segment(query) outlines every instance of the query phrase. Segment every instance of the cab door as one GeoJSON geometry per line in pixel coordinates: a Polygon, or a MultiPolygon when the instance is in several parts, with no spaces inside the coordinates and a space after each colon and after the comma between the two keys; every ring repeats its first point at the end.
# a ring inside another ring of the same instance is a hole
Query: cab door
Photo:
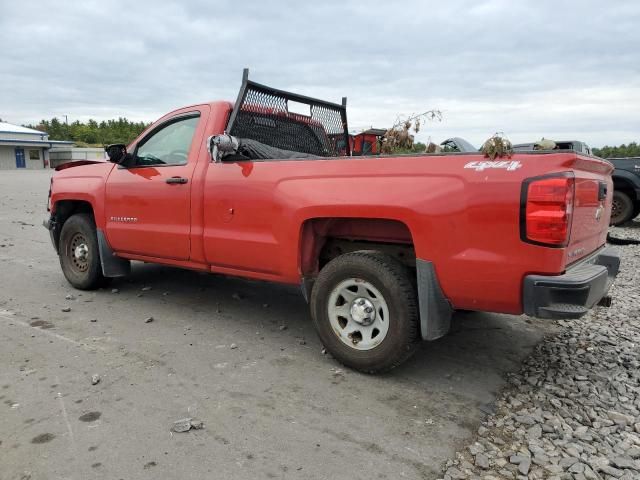
{"type": "Polygon", "coordinates": [[[190,256],[191,213],[190,198],[192,179],[203,139],[208,107],[204,106],[174,113],[162,119],[134,145],[131,164],[114,168],[107,181],[105,203],[106,235],[111,248],[116,252],[179,260],[188,260],[190,256]]]}

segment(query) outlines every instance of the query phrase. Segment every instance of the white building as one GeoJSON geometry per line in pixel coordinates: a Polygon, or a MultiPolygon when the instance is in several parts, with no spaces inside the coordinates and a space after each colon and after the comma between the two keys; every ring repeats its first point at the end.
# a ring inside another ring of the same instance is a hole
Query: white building
{"type": "Polygon", "coordinates": [[[49,149],[55,146],[70,146],[74,143],[70,141],[53,141],[48,139],[48,134],[40,131],[19,126],[4,122],[0,122],[0,170],[21,168],[32,169],[43,169],[49,167],[49,149]]]}

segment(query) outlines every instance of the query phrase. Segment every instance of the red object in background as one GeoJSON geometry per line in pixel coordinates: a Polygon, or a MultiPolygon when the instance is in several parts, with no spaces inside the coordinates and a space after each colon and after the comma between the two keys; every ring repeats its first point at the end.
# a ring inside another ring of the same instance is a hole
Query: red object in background
{"type": "Polygon", "coordinates": [[[351,148],[352,155],[357,156],[378,155],[380,152],[381,141],[386,131],[385,129],[378,129],[372,128],[358,134],[350,136],[351,148]]]}

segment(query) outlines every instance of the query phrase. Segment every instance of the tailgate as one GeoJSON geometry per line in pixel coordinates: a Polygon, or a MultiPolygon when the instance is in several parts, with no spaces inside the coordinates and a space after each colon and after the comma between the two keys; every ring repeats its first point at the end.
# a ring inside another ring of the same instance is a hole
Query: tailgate
{"type": "Polygon", "coordinates": [[[614,169],[610,163],[597,158],[577,155],[573,168],[573,172],[575,176],[574,197],[570,237],[565,255],[566,265],[570,264],[588,255],[605,244],[611,212],[613,188],[611,173],[614,169]]]}

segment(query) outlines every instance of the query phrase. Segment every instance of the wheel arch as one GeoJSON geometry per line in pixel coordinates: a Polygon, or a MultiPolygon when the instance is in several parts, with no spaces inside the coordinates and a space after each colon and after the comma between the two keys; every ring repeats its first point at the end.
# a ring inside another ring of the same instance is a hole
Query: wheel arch
{"type": "Polygon", "coordinates": [[[101,267],[104,277],[118,277],[127,276],[130,272],[130,261],[116,256],[109,245],[103,230],[97,226],[95,210],[92,203],[86,200],[70,199],[62,199],[55,202],[52,210],[53,226],[50,233],[57,253],[60,251],[60,234],[65,222],[72,216],[76,214],[83,213],[91,215],[96,225],[96,231],[99,253],[101,267]]]}
{"type": "Polygon", "coordinates": [[[640,187],[640,180],[637,180],[634,178],[632,173],[616,171],[612,177],[613,181],[614,189],[626,193],[632,200],[635,203],[640,201],[639,195],[640,187]]]}
{"type": "Polygon", "coordinates": [[[54,225],[52,231],[52,238],[56,251],[59,251],[60,233],[65,222],[73,215],[79,213],[86,213],[92,215],[95,222],[95,215],[93,206],[88,200],[68,199],[57,200],[53,205],[52,214],[54,225]]]}
{"type": "MultiPolygon", "coordinates": [[[[371,250],[380,249],[389,253],[396,245],[413,251],[412,257],[402,262],[415,262],[415,254],[413,236],[409,227],[406,223],[396,219],[382,218],[348,217],[316,217],[303,220],[300,230],[298,254],[299,269],[303,278],[312,278],[317,275],[323,264],[336,256],[326,251],[332,240],[339,242],[345,247],[347,251],[335,252],[339,254],[362,249],[358,247],[365,243],[371,250]],[[353,248],[348,248],[349,243],[353,243],[353,248]]],[[[399,253],[396,248],[396,257],[399,253]]]]}
{"type": "Polygon", "coordinates": [[[416,286],[420,315],[420,334],[424,340],[434,340],[443,336],[449,331],[453,307],[442,291],[432,262],[417,258],[413,235],[408,224],[397,219],[350,217],[320,217],[310,218],[303,222],[300,233],[299,265],[302,281],[302,289],[305,299],[309,300],[315,279],[323,265],[332,259],[342,254],[362,250],[376,250],[391,256],[411,269],[416,286]]]}

